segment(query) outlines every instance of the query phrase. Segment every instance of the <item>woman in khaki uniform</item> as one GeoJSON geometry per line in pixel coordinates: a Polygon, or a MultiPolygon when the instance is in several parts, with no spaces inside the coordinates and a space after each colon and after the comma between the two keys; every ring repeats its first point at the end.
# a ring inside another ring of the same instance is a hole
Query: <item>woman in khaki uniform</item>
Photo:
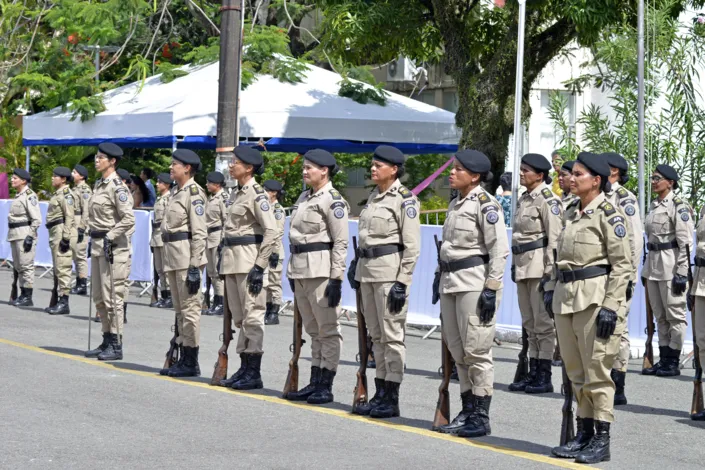
{"type": "Polygon", "coordinates": [[[52,185],[56,190],[50,201],[47,211],[45,226],[49,232],[50,240],[49,242],[52,254],[54,277],[57,283],[58,301],[54,307],[46,307],[45,311],[51,315],[70,314],[69,298],[72,262],[72,254],[70,250],[71,233],[75,228],[75,201],[71,189],[67,186],[71,181],[71,170],[65,167],[55,167],[52,178],[52,185]]]}
{"type": "MultiPolygon", "coordinates": [[[[228,193],[224,188],[225,179],[223,174],[216,171],[207,174],[207,190],[211,194],[206,209],[206,222],[208,226],[208,235],[206,248],[207,262],[207,274],[211,281],[214,293],[213,301],[210,309],[205,310],[202,314],[209,315],[223,315],[223,300],[224,282],[221,280],[217,270],[218,252],[218,248],[222,240],[223,232],[223,228],[227,214],[228,193]]],[[[210,292],[206,292],[206,296],[210,296],[210,292]]]]}
{"type": "Polygon", "coordinates": [[[164,243],[161,238],[161,224],[164,217],[170,194],[170,190],[172,186],[172,180],[169,173],[160,173],[157,178],[156,190],[158,194],[154,207],[152,223],[152,236],[149,244],[153,254],[154,267],[159,277],[159,284],[161,297],[155,302],[150,304],[150,307],[173,309],[173,302],[169,288],[168,277],[164,269],[164,243]]]}
{"type": "Polygon", "coordinates": [[[597,463],[610,460],[610,424],[614,419],[613,408],[615,385],[610,376],[612,365],[619,349],[620,339],[626,323],[626,288],[632,274],[631,253],[624,216],[606,199],[605,194],[609,189],[610,168],[605,159],[593,154],[584,152],[579,155],[572,172],[571,192],[579,198],[566,209],[566,226],[558,242],[557,268],[545,288],[544,299],[548,313],[554,316],[562,358],[577,401],[577,432],[574,440],[552,450],[553,455],[564,458],[574,458],[577,463],[597,463]]]}
{"type": "MultiPolygon", "coordinates": [[[[693,323],[692,327],[694,332],[697,346],[699,350],[699,361],[701,366],[705,364],[705,220],[705,206],[701,211],[696,230],[696,242],[697,250],[695,254],[695,272],[693,286],[689,293],[691,297],[689,300],[693,323]]],[[[705,421],[705,410],[691,415],[691,419],[697,421],[705,421]]]]}
{"type": "Polygon", "coordinates": [[[283,188],[280,182],[273,180],[268,180],[263,183],[264,188],[267,193],[277,224],[279,230],[277,248],[270,256],[269,261],[269,268],[267,292],[266,312],[265,317],[265,325],[274,325],[279,324],[279,320],[278,316],[282,298],[282,276],[284,257],[284,252],[282,240],[286,221],[286,215],[283,207],[279,201],[286,193],[283,188]]]}

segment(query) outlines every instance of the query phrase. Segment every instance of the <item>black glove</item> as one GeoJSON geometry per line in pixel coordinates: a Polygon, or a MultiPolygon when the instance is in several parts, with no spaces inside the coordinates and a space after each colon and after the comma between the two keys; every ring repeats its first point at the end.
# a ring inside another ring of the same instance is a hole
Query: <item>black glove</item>
{"type": "Polygon", "coordinates": [[[632,298],[633,292],[633,281],[630,280],[628,283],[626,291],[626,300],[628,301],[632,298]]]}
{"type": "Polygon", "coordinates": [[[616,328],[617,320],[617,314],[613,311],[603,307],[598,314],[596,321],[597,330],[596,332],[596,336],[601,339],[608,339],[614,332],[616,328]]]}
{"type": "Polygon", "coordinates": [[[289,279],[289,282],[292,293],[296,292],[295,291],[295,280],[293,279],[289,279]]]}
{"type": "Polygon", "coordinates": [[[357,263],[358,259],[354,258],[348,267],[347,276],[351,288],[355,290],[360,288],[360,283],[357,281],[355,279],[357,263]]]}
{"type": "Polygon", "coordinates": [[[441,272],[437,271],[434,276],[434,278],[432,288],[432,304],[435,305],[440,299],[440,284],[441,272]]]}
{"type": "Polygon", "coordinates": [[[693,312],[695,307],[695,296],[693,295],[688,295],[687,298],[687,306],[689,311],[693,312]]]}
{"type": "Polygon", "coordinates": [[[279,254],[277,253],[272,253],[269,257],[268,262],[269,260],[269,267],[272,269],[276,268],[278,264],[279,260],[279,254]]]}
{"type": "Polygon", "coordinates": [[[113,264],[113,257],[112,242],[113,241],[106,237],[103,240],[103,247],[104,255],[110,264],[113,264]]]}
{"type": "Polygon", "coordinates": [[[486,288],[485,287],[481,293],[479,302],[480,310],[480,319],[484,324],[491,322],[495,314],[496,306],[496,291],[486,288]]]}
{"type": "Polygon", "coordinates": [[[330,279],[326,288],[324,294],[328,299],[328,307],[333,308],[337,307],[340,303],[342,296],[342,280],[334,279],[330,279]]]}
{"type": "Polygon", "coordinates": [[[646,281],[647,281],[645,277],[641,277],[642,286],[646,286],[646,281]]]}
{"type": "Polygon", "coordinates": [[[687,286],[687,278],[688,277],[676,274],[672,281],[672,292],[674,296],[679,296],[683,294],[686,290],[687,286]]]}
{"type": "Polygon", "coordinates": [[[545,285],[550,281],[550,277],[548,276],[543,276],[540,281],[539,286],[539,292],[544,293],[545,291],[545,285]]]}
{"type": "Polygon", "coordinates": [[[222,254],[223,242],[221,241],[222,242],[218,245],[217,252],[218,260],[217,262],[216,269],[218,273],[221,280],[225,280],[225,275],[220,273],[221,272],[222,254]]]}
{"type": "Polygon", "coordinates": [[[84,241],[85,231],[84,229],[78,229],[78,234],[77,243],[81,243],[84,241]]]}
{"type": "Polygon", "coordinates": [[[154,251],[154,247],[150,246],[150,253],[152,253],[153,255],[154,251]]]}
{"type": "Polygon", "coordinates": [[[255,264],[249,273],[247,277],[248,289],[253,296],[257,296],[261,291],[263,287],[263,277],[264,269],[255,264]]]}
{"type": "Polygon", "coordinates": [[[34,242],[34,238],[33,237],[29,235],[25,237],[23,244],[23,249],[25,253],[31,251],[34,242]]]}
{"type": "Polygon", "coordinates": [[[391,314],[397,313],[401,312],[406,301],[406,285],[397,281],[390,289],[388,296],[388,308],[391,314]]]}
{"type": "Polygon", "coordinates": [[[516,283],[516,269],[515,265],[512,265],[511,268],[511,280],[516,283]]]}
{"type": "Polygon", "coordinates": [[[59,244],[59,252],[63,254],[68,252],[70,248],[70,240],[64,239],[62,239],[59,244]]]}
{"type": "Polygon", "coordinates": [[[199,269],[195,267],[191,266],[187,269],[186,284],[190,295],[195,295],[199,290],[201,286],[201,274],[199,269]]]}
{"type": "Polygon", "coordinates": [[[552,306],[553,301],[553,297],[554,291],[545,291],[543,294],[543,299],[544,305],[548,314],[550,318],[554,319],[554,314],[552,306]]]}

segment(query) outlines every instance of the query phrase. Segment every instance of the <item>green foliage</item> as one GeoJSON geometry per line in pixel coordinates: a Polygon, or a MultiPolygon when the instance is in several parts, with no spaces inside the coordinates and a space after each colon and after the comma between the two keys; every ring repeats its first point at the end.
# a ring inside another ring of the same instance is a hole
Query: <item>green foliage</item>
{"type": "MultiPolygon", "coordinates": [[[[406,162],[405,167],[407,176],[405,177],[404,184],[411,189],[415,187],[445,164],[451,156],[440,154],[430,154],[428,155],[418,155],[409,157],[406,162]]],[[[434,186],[445,178],[449,176],[451,167],[449,166],[429,187],[425,189],[418,195],[421,200],[430,199],[435,195],[433,190],[434,186]]],[[[447,207],[448,201],[445,201],[445,206],[440,207],[447,207]]]]}
{"type": "Polygon", "coordinates": [[[382,84],[372,86],[358,82],[354,82],[346,78],[339,82],[340,86],[338,94],[340,96],[349,98],[361,104],[366,104],[371,101],[381,106],[386,106],[386,98],[389,94],[382,88],[382,84]]]}
{"type": "Polygon", "coordinates": [[[555,135],[557,135],[559,148],[557,150],[563,161],[575,160],[581,149],[577,146],[575,129],[570,126],[567,116],[568,104],[568,97],[560,92],[552,91],[549,95],[549,105],[547,110],[549,117],[554,124],[555,135]]]}
{"type": "Polygon", "coordinates": [[[422,224],[435,225],[443,225],[446,218],[446,209],[447,211],[449,201],[437,195],[434,195],[426,199],[421,199],[421,211],[434,211],[445,210],[442,212],[430,213],[427,215],[424,214],[420,215],[422,224]]]}

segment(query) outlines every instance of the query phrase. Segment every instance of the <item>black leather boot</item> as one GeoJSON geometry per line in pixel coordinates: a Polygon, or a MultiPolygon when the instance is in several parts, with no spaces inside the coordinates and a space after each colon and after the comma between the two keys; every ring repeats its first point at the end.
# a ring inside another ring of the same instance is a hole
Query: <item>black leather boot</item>
{"type": "Polygon", "coordinates": [[[25,288],[21,287],[19,287],[20,291],[19,295],[13,300],[11,300],[7,303],[10,305],[15,306],[20,299],[25,295],[25,288]]]}
{"type": "Polygon", "coordinates": [[[529,358],[529,371],[527,375],[522,380],[515,382],[511,383],[508,387],[509,391],[525,391],[527,386],[534,382],[538,372],[539,360],[536,358],[529,358]]]}
{"type": "Polygon", "coordinates": [[[95,349],[87,351],[84,354],[85,357],[90,358],[97,358],[102,352],[106,350],[109,344],[109,340],[110,336],[109,333],[103,333],[103,340],[101,344],[95,349]]]}
{"type": "Polygon", "coordinates": [[[457,366],[455,362],[453,362],[453,365],[451,374],[450,379],[452,380],[459,381],[458,371],[457,370],[457,366]]]}
{"type": "Polygon", "coordinates": [[[74,287],[70,289],[69,293],[72,295],[74,295],[78,294],[78,291],[80,287],[80,279],[78,276],[78,274],[76,274],[76,279],[74,287]]]}
{"type": "Polygon", "coordinates": [[[336,372],[322,367],[321,372],[321,377],[315,392],[308,397],[307,402],[310,404],[324,404],[332,402],[334,400],[334,396],[332,392],[332,387],[336,372]]]}
{"type": "Polygon", "coordinates": [[[297,391],[293,392],[289,392],[285,398],[292,401],[305,401],[316,391],[319,384],[321,380],[322,374],[322,369],[316,366],[312,366],[311,369],[310,381],[308,385],[301,389],[297,391]]]}
{"type": "Polygon", "coordinates": [[[610,461],[611,457],[610,452],[610,423],[602,421],[595,421],[595,434],[590,441],[586,448],[577,455],[575,461],[578,463],[593,464],[605,461],[610,461]]]}
{"type": "Polygon", "coordinates": [[[174,377],[196,377],[200,376],[200,369],[198,359],[199,347],[193,347],[183,346],[183,353],[184,359],[180,366],[176,366],[170,369],[167,376],[174,377]]]}
{"type": "Polygon", "coordinates": [[[164,299],[164,301],[161,307],[162,308],[168,309],[172,309],[173,308],[173,304],[172,297],[170,291],[166,290],[168,291],[163,291],[166,295],[164,299]]]}
{"type": "Polygon", "coordinates": [[[124,302],[123,305],[123,323],[127,323],[128,322],[127,317],[127,302],[124,302]]]}
{"type": "Polygon", "coordinates": [[[525,391],[526,393],[531,394],[552,393],[554,389],[552,382],[552,360],[548,359],[539,359],[538,371],[535,380],[530,384],[526,386],[525,391]]]}
{"type": "Polygon", "coordinates": [[[248,354],[247,362],[247,366],[245,371],[239,380],[230,387],[237,390],[247,390],[262,389],[263,387],[260,370],[261,364],[262,354],[248,354]]]}
{"type": "Polygon", "coordinates": [[[62,315],[70,313],[69,304],[69,295],[62,295],[58,300],[57,304],[53,307],[48,310],[49,315],[62,315]]]}
{"type": "Polygon", "coordinates": [[[122,360],[123,358],[122,344],[118,340],[118,335],[116,334],[108,333],[109,337],[109,343],[107,348],[101,353],[97,356],[98,360],[105,361],[122,360]]]}
{"type": "Polygon", "coordinates": [[[584,418],[576,417],[576,434],[573,440],[562,446],[554,447],[551,452],[553,456],[564,458],[574,458],[583,450],[587,447],[594,435],[594,420],[591,418],[584,418]]]}
{"type": "Polygon", "coordinates": [[[656,375],[660,377],[671,377],[680,375],[680,356],[681,350],[676,350],[666,346],[667,352],[667,359],[666,361],[658,371],[657,369],[656,375]]]}
{"type": "Polygon", "coordinates": [[[666,350],[668,347],[659,346],[659,360],[650,368],[646,368],[642,369],[642,375],[656,375],[659,369],[664,365],[664,361],[666,358],[667,353],[666,350]]]}
{"type": "Polygon", "coordinates": [[[385,381],[385,392],[381,403],[370,410],[370,417],[377,418],[391,418],[400,416],[399,401],[399,393],[400,383],[388,381],[385,381]]]}
{"type": "Polygon", "coordinates": [[[470,438],[479,437],[487,435],[491,435],[491,429],[490,425],[489,412],[492,396],[474,396],[474,410],[468,419],[466,425],[456,434],[460,437],[466,437],[470,438]]]}
{"type": "Polygon", "coordinates": [[[696,421],[705,421],[705,410],[697,413],[691,414],[690,419],[696,421]]]}
{"type": "Polygon", "coordinates": [[[625,384],[626,372],[622,372],[612,368],[611,373],[611,377],[615,385],[614,406],[626,405],[628,402],[625,393],[625,384]]]}
{"type": "Polygon", "coordinates": [[[384,397],[385,391],[385,382],[383,379],[375,378],[374,381],[376,390],[374,396],[369,400],[367,404],[357,406],[353,411],[353,413],[361,415],[369,415],[371,409],[377,406],[382,403],[384,397]]]}
{"type": "Polygon", "coordinates": [[[472,415],[474,408],[474,396],[471,389],[461,394],[462,409],[458,415],[449,424],[441,426],[437,429],[439,432],[449,434],[454,434],[460,431],[467,423],[468,418],[472,415]]]}
{"type": "Polygon", "coordinates": [[[223,315],[223,296],[218,295],[214,295],[213,301],[211,307],[206,314],[211,316],[218,315],[223,315]]]}
{"type": "Polygon", "coordinates": [[[160,291],[161,297],[158,297],[156,301],[150,303],[150,307],[157,308],[162,308],[168,291],[161,290],[163,291],[160,291]]]}
{"type": "Polygon", "coordinates": [[[241,362],[240,367],[230,378],[226,379],[220,381],[220,385],[226,387],[231,387],[234,383],[238,381],[245,371],[247,366],[247,353],[240,353],[239,355],[241,362]]]}
{"type": "Polygon", "coordinates": [[[33,292],[33,288],[21,288],[21,295],[16,300],[13,305],[17,307],[30,307],[34,305],[32,300],[33,292]]]}
{"type": "Polygon", "coordinates": [[[269,308],[265,317],[265,325],[275,325],[279,324],[279,316],[278,316],[280,305],[271,303],[268,308],[269,308]]]}
{"type": "Polygon", "coordinates": [[[179,345],[177,345],[178,351],[178,358],[177,362],[173,364],[168,368],[161,369],[158,373],[163,376],[168,376],[170,371],[182,363],[184,358],[184,354],[183,347],[179,345]]]}
{"type": "Polygon", "coordinates": [[[81,278],[77,277],[76,280],[75,286],[71,289],[70,294],[77,295],[87,295],[87,279],[85,278],[81,278]]]}

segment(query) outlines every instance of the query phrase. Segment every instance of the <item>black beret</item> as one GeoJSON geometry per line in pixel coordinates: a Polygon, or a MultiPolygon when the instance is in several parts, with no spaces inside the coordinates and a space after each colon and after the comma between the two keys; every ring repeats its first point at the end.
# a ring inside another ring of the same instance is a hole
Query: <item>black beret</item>
{"type": "Polygon", "coordinates": [[[577,161],[590,170],[594,174],[605,178],[610,176],[611,171],[606,159],[600,155],[597,155],[590,152],[581,152],[578,156],[577,161]]]}
{"type": "Polygon", "coordinates": [[[575,160],[569,160],[571,161],[566,161],[562,164],[561,169],[564,169],[570,172],[572,172],[573,167],[575,163],[575,160]]]}
{"type": "Polygon", "coordinates": [[[224,175],[221,172],[215,171],[207,173],[207,182],[221,185],[224,183],[225,179],[224,175]]]}
{"type": "MultiPolygon", "coordinates": [[[[270,191],[280,192],[283,188],[282,184],[278,181],[269,179],[271,180],[266,180],[263,185],[265,189],[265,190],[270,191]]],[[[326,165],[321,165],[324,166],[328,166],[326,165]]],[[[310,153],[310,151],[306,153],[310,153]]]]}
{"type": "Polygon", "coordinates": [[[201,162],[200,158],[196,153],[191,150],[187,149],[178,149],[172,153],[172,158],[184,164],[190,165],[196,172],[200,170],[201,166],[201,162]]]}
{"type": "Polygon", "coordinates": [[[621,170],[628,171],[628,162],[620,154],[612,152],[602,153],[602,157],[606,159],[610,167],[616,168],[621,170]]]}
{"type": "Polygon", "coordinates": [[[330,153],[325,150],[319,149],[312,149],[304,154],[304,159],[312,162],[317,165],[324,167],[335,167],[337,164],[335,157],[330,153]]]}
{"type": "Polygon", "coordinates": [[[56,167],[53,171],[54,175],[61,177],[66,177],[64,178],[70,179],[72,174],[71,170],[69,168],[59,166],[61,167],[56,167]]]}
{"type": "Polygon", "coordinates": [[[263,165],[263,158],[261,154],[258,150],[251,147],[245,146],[239,146],[234,149],[234,153],[237,158],[244,163],[252,165],[258,167],[263,165]]]}
{"type": "Polygon", "coordinates": [[[394,147],[387,145],[380,145],[375,149],[373,159],[385,162],[393,165],[402,166],[405,162],[405,158],[403,153],[398,149],[394,147]]]}
{"type": "Polygon", "coordinates": [[[660,164],[656,166],[656,171],[662,175],[666,179],[671,180],[677,182],[680,178],[678,174],[674,168],[669,165],[664,164],[660,164]]]}
{"type": "Polygon", "coordinates": [[[74,170],[85,179],[86,178],[88,178],[88,172],[87,168],[79,164],[77,164],[76,166],[75,164],[74,170]]]}
{"type": "Polygon", "coordinates": [[[31,176],[29,172],[24,169],[20,168],[16,168],[13,170],[13,174],[26,181],[27,182],[31,182],[31,176]]]}
{"type": "Polygon", "coordinates": [[[172,183],[172,179],[170,173],[160,173],[157,178],[158,181],[163,183],[169,185],[172,183]]]}
{"type": "Polygon", "coordinates": [[[534,153],[528,153],[522,157],[521,162],[533,168],[538,173],[546,173],[551,170],[552,166],[550,162],[542,155],[534,153]]]}
{"type": "Polygon", "coordinates": [[[471,172],[481,174],[485,174],[491,170],[491,163],[488,157],[483,153],[479,151],[470,149],[464,149],[459,151],[455,154],[455,158],[461,163],[461,165],[471,172]]]}
{"type": "Polygon", "coordinates": [[[120,159],[123,155],[123,151],[118,145],[109,142],[105,142],[98,145],[98,151],[110,157],[120,159]]]}
{"type": "Polygon", "coordinates": [[[116,171],[118,175],[122,180],[126,182],[130,182],[131,180],[130,175],[128,171],[124,169],[117,169],[116,171]]]}

